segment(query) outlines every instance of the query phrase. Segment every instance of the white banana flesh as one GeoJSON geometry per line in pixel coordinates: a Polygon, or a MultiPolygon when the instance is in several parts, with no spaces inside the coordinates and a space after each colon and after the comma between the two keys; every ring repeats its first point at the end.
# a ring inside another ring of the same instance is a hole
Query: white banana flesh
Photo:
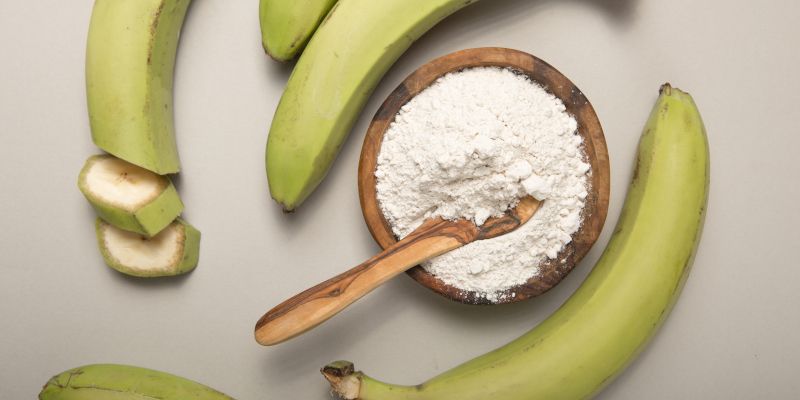
{"type": "Polygon", "coordinates": [[[158,277],[179,275],[190,271],[196,267],[198,260],[200,232],[181,219],[178,219],[152,238],[147,238],[137,234],[119,229],[98,218],[96,224],[96,231],[98,243],[104,259],[109,266],[118,271],[128,275],[140,277],[158,277]]]}
{"type": "Polygon", "coordinates": [[[161,176],[127,162],[111,157],[103,157],[90,164],[86,174],[86,187],[91,193],[109,204],[116,205],[127,211],[133,211],[152,201],[166,188],[165,179],[161,176]]]}

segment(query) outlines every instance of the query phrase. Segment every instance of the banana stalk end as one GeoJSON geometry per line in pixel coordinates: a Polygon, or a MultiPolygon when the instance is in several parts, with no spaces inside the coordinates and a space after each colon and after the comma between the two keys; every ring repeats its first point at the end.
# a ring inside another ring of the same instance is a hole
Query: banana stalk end
{"type": "Polygon", "coordinates": [[[671,95],[672,89],[672,87],[670,83],[668,81],[661,86],[659,90],[659,94],[671,95]]]}
{"type": "Polygon", "coordinates": [[[321,372],[331,385],[332,391],[339,399],[346,400],[358,400],[361,387],[361,373],[355,371],[353,363],[348,361],[334,361],[321,369],[321,372]]]}

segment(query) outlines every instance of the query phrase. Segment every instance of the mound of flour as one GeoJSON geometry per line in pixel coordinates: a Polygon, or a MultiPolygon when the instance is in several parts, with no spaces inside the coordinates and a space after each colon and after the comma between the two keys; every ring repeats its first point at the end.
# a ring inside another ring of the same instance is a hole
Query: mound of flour
{"type": "Polygon", "coordinates": [[[448,219],[468,218],[480,226],[490,216],[499,216],[528,194],[544,202],[532,219],[514,232],[493,239],[478,241],[429,261],[422,266],[446,283],[467,291],[474,291],[491,301],[498,301],[504,290],[525,282],[539,272],[539,266],[546,258],[555,258],[580,226],[580,216],[587,193],[587,174],[591,166],[586,163],[575,119],[566,112],[562,102],[526,77],[502,68],[480,67],[447,74],[403,106],[384,136],[376,171],[378,200],[383,213],[396,235],[401,238],[414,230],[426,219],[438,216],[448,219]]]}

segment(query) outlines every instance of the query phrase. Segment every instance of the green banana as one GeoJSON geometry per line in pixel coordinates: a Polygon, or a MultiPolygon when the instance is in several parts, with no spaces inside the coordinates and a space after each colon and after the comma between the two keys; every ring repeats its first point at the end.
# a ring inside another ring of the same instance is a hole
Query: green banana
{"type": "Polygon", "coordinates": [[[233,400],[232,398],[211,388],[184,378],[162,372],[132,366],[105,364],[98,364],[85,366],[69,370],[55,376],[48,381],[38,396],[40,400],[142,400],[146,399],[179,400],[191,399],[196,400],[233,400]]]}
{"type": "Polygon", "coordinates": [[[260,20],[263,46],[267,54],[277,61],[286,62],[292,60],[300,53],[316,30],[321,21],[338,0],[260,0],[260,20]]]}
{"type": "Polygon", "coordinates": [[[87,99],[93,140],[98,147],[126,161],[160,174],[179,172],[180,166],[174,132],[172,95],[175,58],[181,28],[190,0],[139,0],[133,1],[95,0],[89,30],[86,60],[87,99]]]}
{"type": "Polygon", "coordinates": [[[354,372],[352,363],[341,361],[327,365],[322,372],[343,399],[415,400],[478,399],[529,400],[586,399],[599,392],[638,355],[666,317],[677,298],[688,275],[703,224],[709,184],[709,154],[705,130],[699,113],[690,95],[665,84],[640,140],[637,165],[620,219],[604,253],[587,279],[562,307],[537,327],[503,347],[467,362],[418,386],[397,386],[378,381],[360,372],[354,372]]]}
{"type": "Polygon", "coordinates": [[[271,195],[288,211],[293,210],[307,198],[325,176],[368,98],[381,78],[396,60],[416,39],[445,17],[477,0],[348,0],[338,2],[330,11],[309,42],[293,71],[272,122],[266,152],[266,167],[271,195]]]}

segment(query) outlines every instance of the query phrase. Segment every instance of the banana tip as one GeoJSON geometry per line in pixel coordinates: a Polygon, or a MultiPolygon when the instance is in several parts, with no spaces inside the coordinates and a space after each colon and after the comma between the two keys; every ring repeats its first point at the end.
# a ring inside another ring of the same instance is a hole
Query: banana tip
{"type": "Polygon", "coordinates": [[[295,59],[296,55],[294,54],[287,54],[284,52],[275,51],[269,46],[264,42],[261,44],[266,55],[274,61],[283,64],[290,64],[295,59]]]}
{"type": "Polygon", "coordinates": [[[295,211],[297,207],[297,203],[293,204],[290,204],[290,203],[280,199],[275,196],[272,196],[272,199],[280,206],[283,213],[286,214],[293,214],[295,211]]]}

